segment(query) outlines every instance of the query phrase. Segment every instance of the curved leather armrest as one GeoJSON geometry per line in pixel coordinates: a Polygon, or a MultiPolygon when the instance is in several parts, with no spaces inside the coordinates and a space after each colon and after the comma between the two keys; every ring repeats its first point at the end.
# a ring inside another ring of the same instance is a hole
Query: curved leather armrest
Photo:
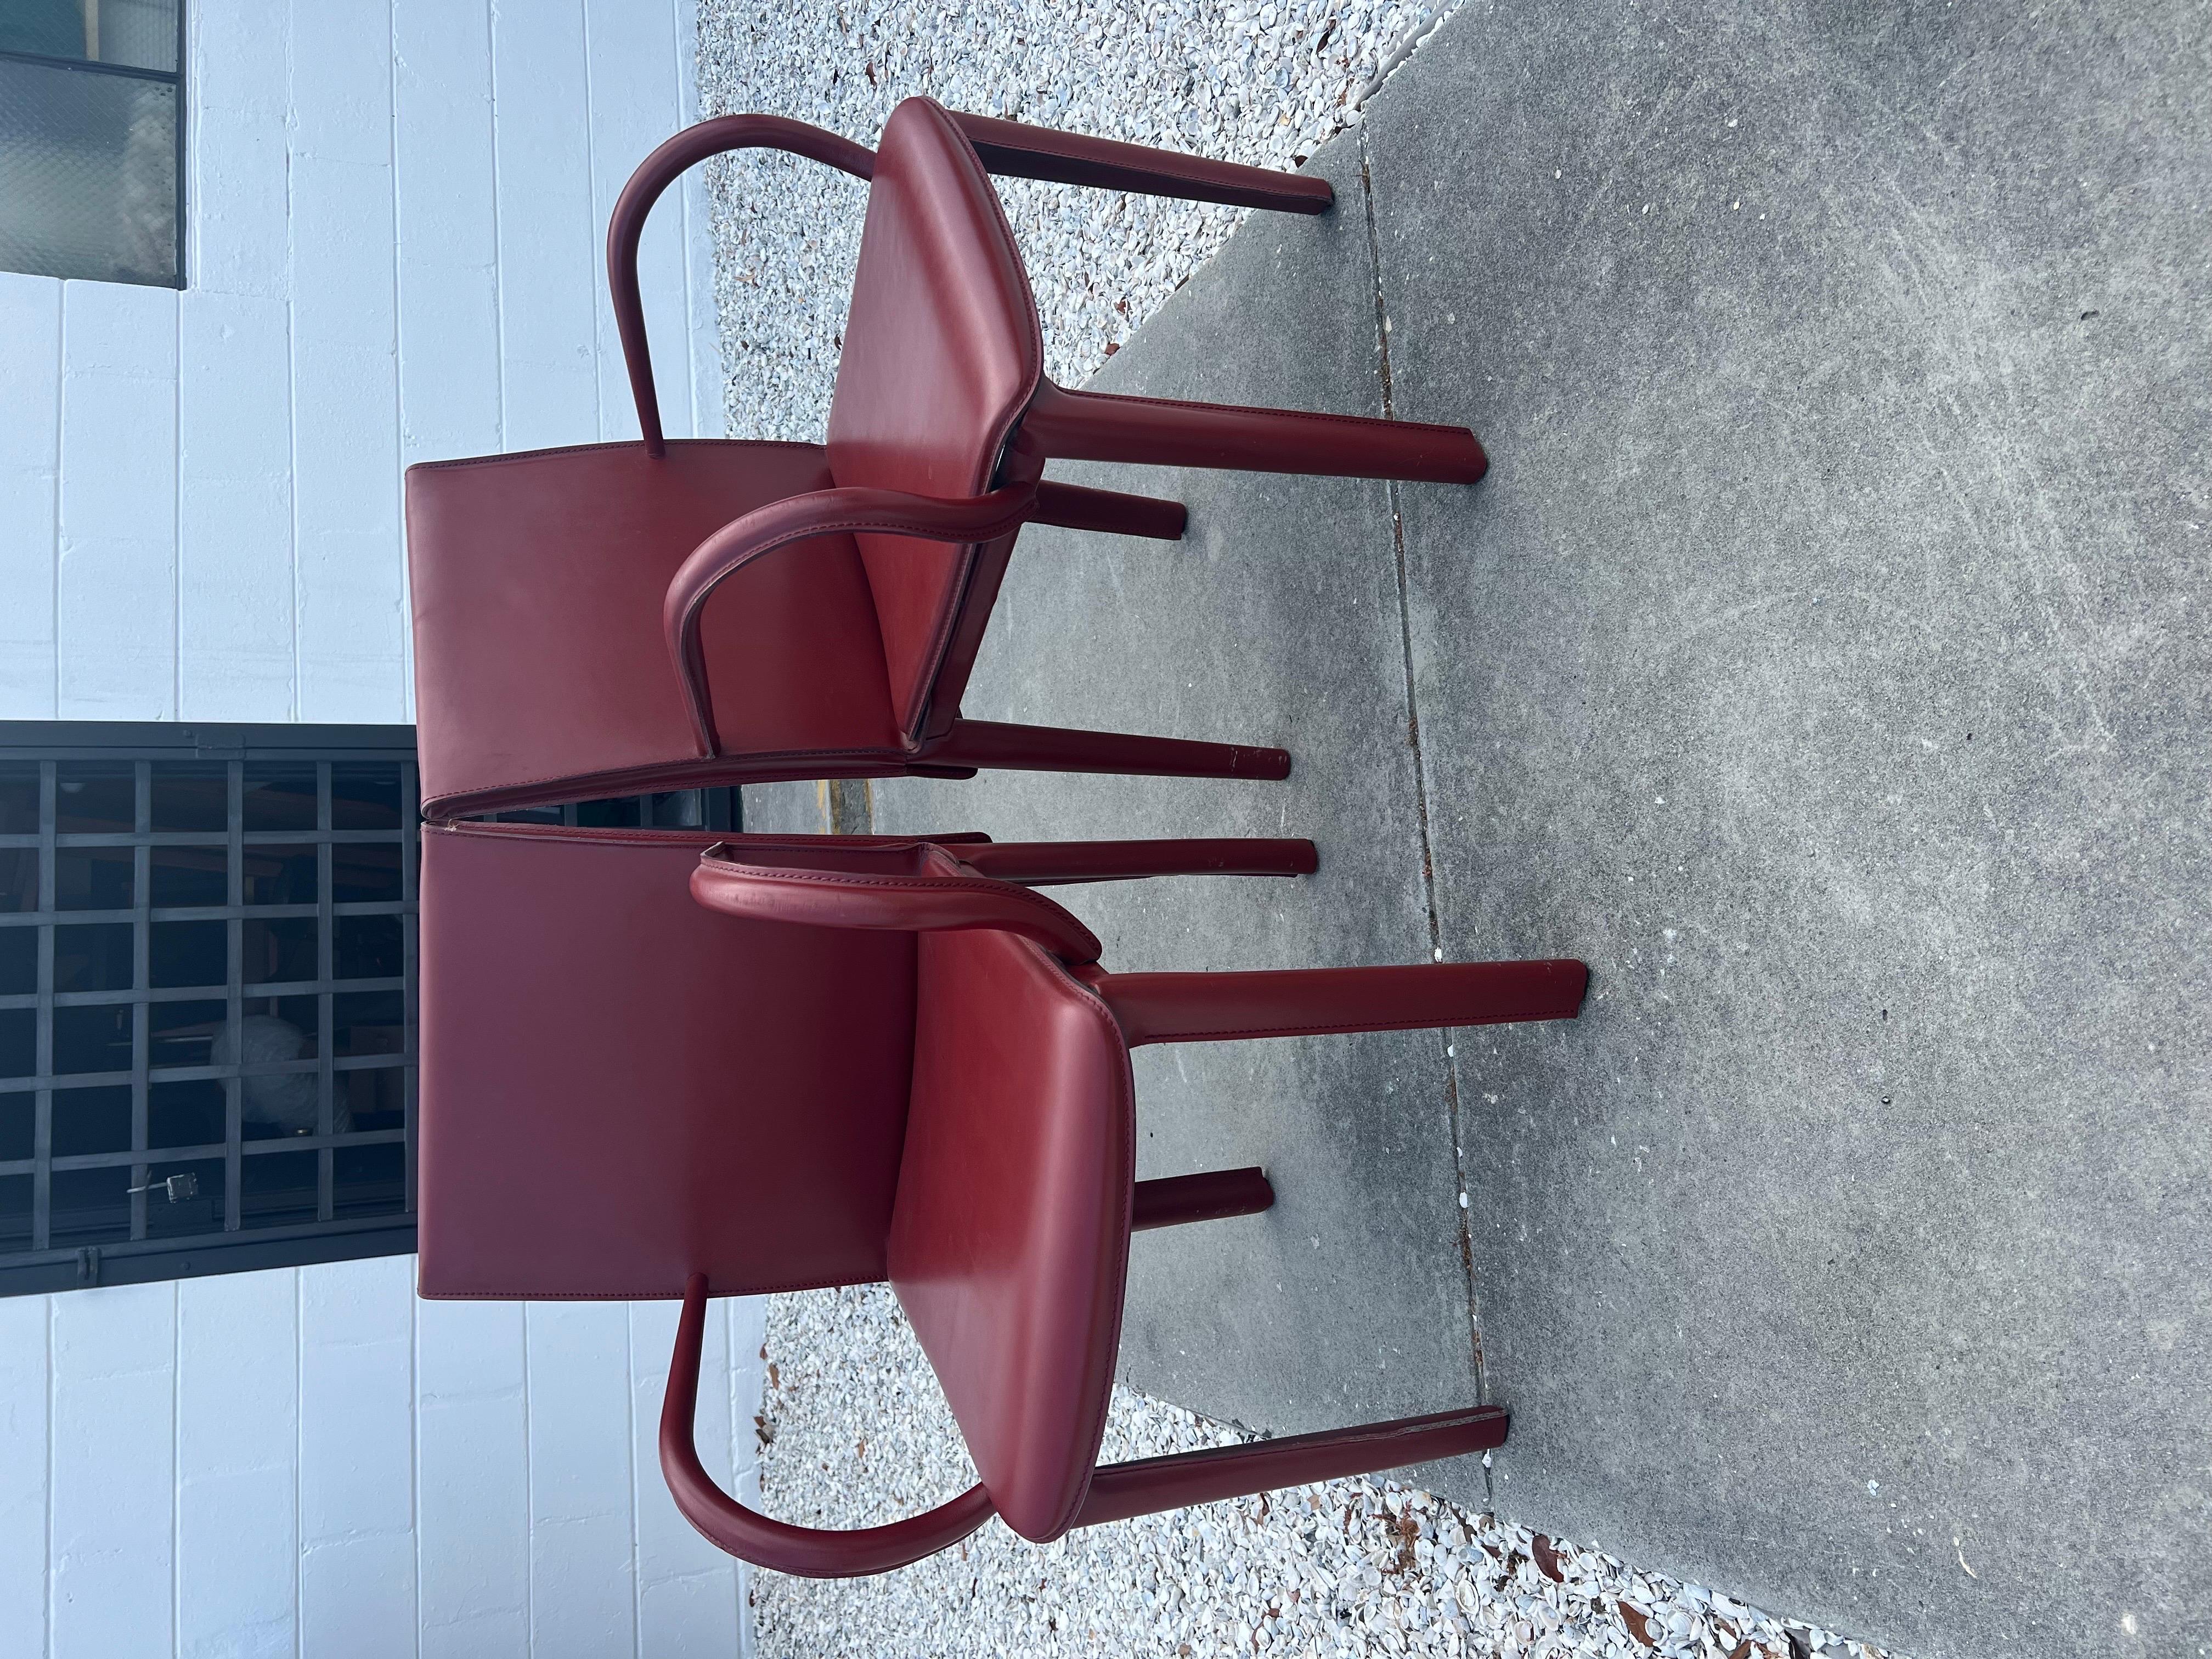
{"type": "Polygon", "coordinates": [[[618,198],[609,223],[606,255],[610,292],[647,454],[658,458],[665,452],[637,275],[637,247],[648,212],[666,186],[692,165],[714,155],[745,148],[773,148],[810,158],[865,179],[872,178],[873,151],[827,131],[784,118],[757,114],[737,114],[712,118],[685,129],[656,148],[635,171],[618,198]]]}
{"type": "Polygon", "coordinates": [[[693,1428],[708,1293],[705,1276],[694,1273],[688,1280],[666,1389],[659,1431],[659,1458],[666,1482],[679,1511],[714,1546],[752,1564],[799,1577],[826,1577],[864,1575],[899,1568],[948,1547],[971,1534],[996,1511],[981,1484],[932,1510],[889,1524],[847,1531],[805,1528],[775,1520],[746,1508],[722,1491],[706,1473],[696,1455],[693,1428]]]}
{"type": "Polygon", "coordinates": [[[720,752],[703,661],[696,647],[699,611],[716,585],[753,560],[796,541],[828,533],[860,532],[957,543],[990,541],[1018,527],[1032,515],[1037,488],[1033,483],[1010,487],[978,497],[947,501],[886,489],[848,488],[810,492],[771,503],[730,522],[699,544],[678,571],[664,599],[664,628],[671,655],[684,686],[700,756],[710,759],[720,752]]]}
{"type": "Polygon", "coordinates": [[[908,932],[996,930],[1029,938],[1071,966],[1095,963],[1101,953],[1100,942],[1073,915],[1041,894],[985,877],[929,872],[888,848],[880,870],[810,868],[739,862],[720,847],[708,848],[690,878],[694,900],[709,908],[752,920],[827,927],[908,932]]]}

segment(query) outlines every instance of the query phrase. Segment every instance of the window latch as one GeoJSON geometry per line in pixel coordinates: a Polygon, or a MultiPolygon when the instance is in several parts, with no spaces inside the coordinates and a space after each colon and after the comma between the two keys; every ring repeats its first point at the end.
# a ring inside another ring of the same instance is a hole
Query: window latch
{"type": "Polygon", "coordinates": [[[171,1203],[193,1199],[198,1195],[198,1176],[195,1174],[187,1172],[173,1175],[161,1180],[151,1182],[143,1186],[125,1188],[128,1194],[162,1192],[171,1203]]]}

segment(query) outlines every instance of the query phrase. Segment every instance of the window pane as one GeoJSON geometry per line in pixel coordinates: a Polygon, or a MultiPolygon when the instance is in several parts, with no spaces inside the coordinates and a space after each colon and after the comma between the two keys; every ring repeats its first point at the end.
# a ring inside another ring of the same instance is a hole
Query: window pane
{"type": "Polygon", "coordinates": [[[173,83],[0,59],[0,267],[35,275],[172,286],[177,279],[177,92],[173,83]]]}
{"type": "Polygon", "coordinates": [[[25,914],[37,908],[40,862],[38,849],[27,848],[0,848],[0,913],[25,914]]]}
{"type": "Polygon", "coordinates": [[[311,1151],[246,1157],[241,1164],[240,1220],[244,1228],[295,1224],[317,1218],[318,1154],[311,1151]]]}
{"type": "Polygon", "coordinates": [[[133,850],[128,847],[61,848],[56,854],[55,907],[61,910],[130,908],[133,902],[133,850]]]}
{"type": "Polygon", "coordinates": [[[248,831],[311,830],[316,828],[316,787],[314,766],[307,763],[248,763],[245,767],[244,828],[248,831]]]}
{"type": "Polygon", "coordinates": [[[56,927],[55,933],[54,988],[58,992],[94,992],[131,989],[133,981],[132,927],[128,921],[56,927]]]}
{"type": "Polygon", "coordinates": [[[377,1054],[399,1054],[404,1051],[404,1020],[403,993],[393,991],[344,994],[333,996],[334,1054],[342,1057],[377,1054]]]}
{"type": "Polygon", "coordinates": [[[155,764],[152,782],[152,830],[165,833],[203,831],[223,832],[228,825],[228,768],[224,763],[163,762],[155,764]]]}
{"type": "Polygon", "coordinates": [[[50,1241],[56,1249],[129,1237],[129,1167],[54,1171],[51,1178],[50,1241]]]}
{"type": "Polygon", "coordinates": [[[32,1237],[33,1178],[28,1175],[0,1176],[0,1249],[24,1249],[29,1248],[32,1237]]]}
{"type": "Polygon", "coordinates": [[[318,979],[317,921],[312,917],[286,917],[266,920],[249,920],[243,924],[243,982],[247,985],[311,981],[318,979]]]}
{"type": "Polygon", "coordinates": [[[149,962],[152,985],[155,988],[221,986],[228,980],[228,926],[221,921],[153,923],[151,928],[149,962]]]}
{"type": "Polygon", "coordinates": [[[386,843],[340,843],[332,847],[332,897],[337,902],[398,902],[402,897],[400,844],[396,841],[386,843]]]}
{"type": "Polygon", "coordinates": [[[132,769],[127,763],[63,762],[58,769],[57,828],[61,833],[128,833],[135,829],[135,786],[132,769]]]}
{"type": "Polygon", "coordinates": [[[148,1146],[155,1148],[221,1143],[225,1138],[226,1100],[224,1085],[218,1079],[201,1079],[172,1084],[156,1084],[149,1090],[148,1146]]]}
{"type": "Polygon", "coordinates": [[[400,1212],[404,1203],[404,1151],[402,1144],[394,1142],[361,1146],[341,1147],[334,1151],[334,1212],[338,1215],[359,1215],[400,1212]]]}
{"type": "Polygon", "coordinates": [[[362,830],[400,828],[401,806],[399,767],[394,763],[337,763],[332,766],[332,829],[362,830]]]}
{"type": "Polygon", "coordinates": [[[198,1066],[214,1063],[210,1047],[223,1027],[226,1005],[222,1000],[156,1001],[149,1009],[149,1067],[198,1066]]]}
{"type": "Polygon", "coordinates": [[[221,846],[156,847],[150,851],[150,904],[156,908],[213,907],[228,902],[228,862],[227,848],[221,846]]]}
{"type": "Polygon", "coordinates": [[[39,930],[30,927],[0,928],[0,995],[27,995],[35,993],[39,930]]]}
{"type": "Polygon", "coordinates": [[[248,847],[244,851],[243,902],[248,904],[310,904],[317,902],[317,852],[313,843],[297,847],[281,844],[248,847]]]}
{"type": "MultiPolygon", "coordinates": [[[[35,1010],[0,1010],[0,1078],[23,1077],[34,1073],[36,1056],[35,1010]]],[[[58,1012],[80,1012],[86,1011],[72,1010],[58,1012]]]]}
{"type": "Polygon", "coordinates": [[[401,976],[404,963],[401,917],[395,915],[339,916],[336,921],[333,976],[339,979],[401,976]]]}
{"type": "Polygon", "coordinates": [[[0,6],[0,49],[57,58],[86,60],[171,72],[176,69],[178,0],[8,0],[0,6]]]}
{"type": "Polygon", "coordinates": [[[52,1099],[52,1149],[56,1157],[127,1151],[131,1148],[131,1089],[128,1085],[58,1091],[52,1099]]]}
{"type": "Polygon", "coordinates": [[[36,834],[39,830],[39,773],[36,763],[0,762],[0,834],[36,834]]]}
{"type": "Polygon", "coordinates": [[[127,1004],[56,1008],[53,1016],[53,1066],[57,1073],[76,1073],[130,1070],[131,1063],[131,1012],[127,1004]]]}
{"type": "Polygon", "coordinates": [[[0,1094],[0,1162],[28,1159],[33,1155],[35,1100],[29,1091],[0,1094]]]}
{"type": "Polygon", "coordinates": [[[395,1066],[342,1072],[334,1075],[334,1131],[340,1133],[398,1128],[404,1126],[404,1073],[395,1066]]]}

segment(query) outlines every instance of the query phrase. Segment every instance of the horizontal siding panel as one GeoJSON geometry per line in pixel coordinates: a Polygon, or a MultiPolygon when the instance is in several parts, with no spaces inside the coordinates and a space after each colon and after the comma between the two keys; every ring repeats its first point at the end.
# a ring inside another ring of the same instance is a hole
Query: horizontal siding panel
{"type": "Polygon", "coordinates": [[[52,1297],[20,1297],[0,1299],[0,1630],[14,1633],[29,1656],[44,1654],[44,1642],[30,1639],[46,1630],[49,1464],[48,1414],[50,1394],[48,1350],[52,1297]]]}
{"type": "Polygon", "coordinates": [[[592,441],[599,433],[595,289],[598,281],[587,113],[591,106],[581,0],[545,0],[530,7],[502,6],[493,12],[493,54],[498,116],[496,149],[504,447],[510,451],[592,441]]]}
{"type": "Polygon", "coordinates": [[[60,433],[63,283],[52,279],[0,272],[0,406],[9,412],[0,422],[0,589],[9,599],[0,608],[0,718],[51,718],[56,714],[55,584],[58,554],[58,476],[60,433]]]}
{"type": "Polygon", "coordinates": [[[52,1653],[55,1659],[112,1659],[114,1655],[168,1652],[173,1641],[172,1618],[175,1288],[158,1284],[76,1291],[54,1298],[52,1395],[52,1653]]]}
{"type": "Polygon", "coordinates": [[[289,1655],[296,1644],[299,1275],[294,1269],[183,1280],[177,1285],[177,1591],[178,1651],[190,1659],[213,1659],[229,1655],[289,1655]]]}
{"type": "Polygon", "coordinates": [[[187,146],[187,276],[190,289],[279,298],[289,292],[286,120],[290,19],[289,0],[226,0],[223,4],[187,7],[191,57],[187,86],[192,110],[187,146]]]}
{"type": "Polygon", "coordinates": [[[447,0],[394,0],[394,30],[402,459],[405,462],[496,452],[499,443],[497,237],[490,28],[488,8],[447,0]]]}
{"type": "Polygon", "coordinates": [[[293,499],[290,313],[281,297],[188,290],[179,299],[179,690],[180,718],[202,720],[286,720],[295,711],[293,499]]]}
{"type": "MultiPolygon", "coordinates": [[[[640,429],[604,270],[603,240],[621,189],[641,161],[682,125],[673,11],[628,0],[586,0],[590,65],[593,252],[599,279],[594,283],[600,439],[635,439],[640,429]]],[[[691,423],[684,211],[680,192],[672,189],[663,196],[647,222],[638,255],[640,284],[647,325],[648,343],[665,428],[670,435],[689,435],[691,423]]]]}
{"type": "Polygon", "coordinates": [[[58,714],[65,718],[162,720],[175,715],[175,612],[177,500],[177,295],[174,290],[70,281],[63,292],[57,599],[58,714]]]}

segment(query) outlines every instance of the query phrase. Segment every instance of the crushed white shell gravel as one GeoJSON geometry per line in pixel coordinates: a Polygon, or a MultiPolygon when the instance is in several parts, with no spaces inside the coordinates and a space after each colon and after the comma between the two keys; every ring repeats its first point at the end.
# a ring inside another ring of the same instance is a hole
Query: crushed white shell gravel
{"type": "MultiPolygon", "coordinates": [[[[809,1581],[759,1571],[750,1577],[757,1651],[763,1659],[1001,1655],[1250,1659],[1250,1656],[1605,1656],[1608,1659],[1883,1659],[1878,1650],[1802,1624],[1789,1625],[1729,1598],[1383,1481],[1341,1480],[1080,1530],[1048,1547],[1025,1543],[994,1519],[961,1547],[899,1571],[861,1580],[809,1581]]],[[[935,1505],[973,1483],[974,1473],[927,1362],[888,1290],[869,1287],[771,1297],[765,1347],[769,1378],[758,1426],[762,1502],[769,1513],[793,1522],[840,1528],[879,1523],[935,1505]]],[[[1101,1454],[1106,1462],[1149,1456],[1255,1437],[1116,1387],[1101,1454]]]]}
{"type": "MultiPolygon", "coordinates": [[[[1451,8],[1395,0],[981,0],[954,8],[859,0],[701,0],[697,75],[702,112],[765,112],[799,118],[872,146],[892,109],[906,96],[929,95],[951,107],[1266,167],[1291,167],[1357,118],[1360,96],[1451,8]]],[[[828,167],[769,152],[745,152],[708,164],[717,250],[716,283],[732,434],[799,440],[818,438],[823,426],[859,238],[865,185],[828,167]]],[[[999,185],[1040,307],[1050,375],[1078,386],[1234,231],[1243,210],[1006,179],[999,185]]]]}
{"type": "MultiPolygon", "coordinates": [[[[1749,1607],[1389,1483],[1352,1480],[1088,1529],[1038,1548],[992,1522],[959,1549],[877,1579],[823,1582],[752,1575],[757,1651],[763,1656],[1163,1655],[1469,1655],[1881,1659],[1875,1650],[1749,1607]]],[[[1392,0],[977,0],[957,9],[867,0],[700,0],[698,75],[702,111],[785,113],[872,144],[899,100],[926,94],[951,106],[1267,167],[1292,167],[1358,118],[1359,102],[1453,7],[1392,0]]],[[[867,1525],[930,1507],[974,1480],[934,1379],[888,1291],[872,1288],[770,1298],[759,1479],[770,1513],[821,1526],[867,1525]]],[[[755,152],[709,164],[729,428],[735,436],[818,438],[826,417],[864,202],[860,184],[811,163],[755,152]]],[[[1232,234],[1242,210],[1005,179],[1000,185],[1041,307],[1050,374],[1079,386],[1232,234]]],[[[1102,1455],[1115,1461],[1238,1441],[1243,1432],[1117,1387],[1102,1455]]]]}

